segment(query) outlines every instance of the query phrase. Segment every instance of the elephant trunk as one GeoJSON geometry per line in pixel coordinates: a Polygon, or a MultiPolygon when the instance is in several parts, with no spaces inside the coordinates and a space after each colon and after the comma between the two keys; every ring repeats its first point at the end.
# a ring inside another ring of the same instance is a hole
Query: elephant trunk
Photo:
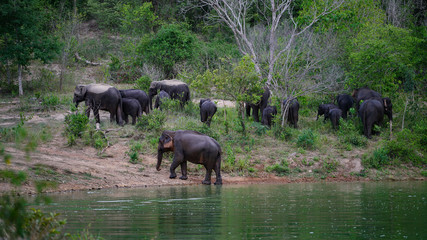
{"type": "Polygon", "coordinates": [[[158,150],[158,159],[156,167],[157,172],[158,171],[160,171],[160,167],[162,160],[163,150],[158,150]]]}

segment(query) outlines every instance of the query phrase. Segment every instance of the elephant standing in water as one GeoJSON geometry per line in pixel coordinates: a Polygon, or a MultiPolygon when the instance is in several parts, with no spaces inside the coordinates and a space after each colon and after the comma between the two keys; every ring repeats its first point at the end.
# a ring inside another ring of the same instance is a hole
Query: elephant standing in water
{"type": "Polygon", "coordinates": [[[177,99],[181,102],[181,106],[182,106],[189,101],[190,101],[190,92],[189,88],[187,84],[181,81],[177,80],[163,80],[161,81],[155,81],[151,82],[149,90],[149,102],[151,110],[152,108],[152,101],[154,96],[157,95],[158,91],[162,90],[169,94],[171,99],[177,99]]]}
{"type": "Polygon", "coordinates": [[[169,131],[165,130],[159,138],[158,149],[158,159],[156,168],[159,172],[162,159],[163,153],[173,151],[174,154],[173,161],[170,167],[170,178],[176,178],[175,170],[180,164],[182,175],[179,179],[186,180],[187,178],[187,161],[197,164],[202,164],[206,170],[205,180],[201,183],[209,185],[211,184],[211,174],[213,169],[216,174],[216,180],[215,185],[219,185],[222,184],[222,180],[220,171],[221,163],[221,148],[217,141],[208,136],[195,131],[180,130],[176,131],[169,131]]]}
{"type": "Polygon", "coordinates": [[[77,85],[74,92],[74,96],[73,101],[77,107],[80,102],[85,101],[86,106],[88,106],[86,113],[89,118],[91,108],[95,116],[97,128],[99,128],[100,119],[99,116],[99,110],[107,110],[110,114],[110,119],[111,123],[115,118],[118,125],[123,125],[122,112],[122,98],[120,92],[116,88],[109,85],[101,84],[91,84],[87,85],[77,85]]]}
{"type": "Polygon", "coordinates": [[[217,108],[216,104],[209,99],[201,99],[199,104],[200,110],[201,122],[206,123],[210,128],[210,123],[213,117],[217,110],[217,108]]]}

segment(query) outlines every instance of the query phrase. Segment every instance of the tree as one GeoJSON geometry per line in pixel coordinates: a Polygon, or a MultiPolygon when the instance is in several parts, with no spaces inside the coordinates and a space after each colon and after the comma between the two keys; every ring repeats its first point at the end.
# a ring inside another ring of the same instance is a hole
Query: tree
{"type": "Polygon", "coordinates": [[[225,97],[238,103],[238,115],[242,128],[243,134],[245,134],[244,111],[244,102],[258,102],[264,90],[263,88],[264,84],[264,81],[259,81],[258,74],[255,70],[254,64],[250,57],[246,55],[242,58],[238,64],[232,64],[232,68],[228,69],[223,67],[212,71],[208,70],[202,75],[197,76],[197,77],[190,86],[197,89],[202,93],[212,92],[212,89],[215,89],[225,97]]]}
{"type": "Polygon", "coordinates": [[[154,36],[143,38],[137,47],[137,53],[142,63],[148,63],[153,64],[163,70],[167,78],[171,78],[175,76],[174,67],[177,63],[192,59],[196,41],[196,37],[180,25],[170,24],[162,27],[154,36]]]}
{"type": "Polygon", "coordinates": [[[337,8],[342,2],[342,0],[327,1],[321,1],[319,5],[312,4],[307,6],[312,9],[312,15],[304,26],[294,19],[292,11],[294,4],[294,0],[262,0],[258,1],[244,0],[201,0],[201,2],[213,8],[217,15],[211,15],[211,17],[217,17],[231,29],[234,35],[237,44],[242,54],[251,56],[257,73],[259,74],[260,79],[267,78],[266,84],[270,86],[277,71],[277,63],[289,50],[296,38],[307,30],[323,16],[328,14],[337,8]],[[266,25],[260,27],[264,29],[260,34],[264,39],[265,47],[260,49],[256,47],[255,39],[250,34],[249,27],[247,23],[248,12],[257,2],[258,13],[266,25]],[[284,27],[291,27],[286,36],[282,36],[277,33],[284,27]]]}
{"type": "Polygon", "coordinates": [[[48,33],[46,13],[47,9],[43,8],[43,1],[35,0],[28,1],[26,0],[7,0],[6,2],[2,2],[0,6],[0,35],[2,39],[0,46],[0,61],[4,63],[11,62],[18,65],[18,75],[19,95],[23,95],[22,80],[22,67],[29,65],[31,60],[39,59],[43,62],[49,61],[56,55],[59,50],[59,45],[57,39],[48,33]]]}

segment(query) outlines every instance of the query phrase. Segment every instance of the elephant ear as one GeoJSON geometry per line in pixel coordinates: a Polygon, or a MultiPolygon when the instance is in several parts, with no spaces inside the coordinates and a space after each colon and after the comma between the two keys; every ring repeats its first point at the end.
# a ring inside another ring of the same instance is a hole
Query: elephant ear
{"type": "Polygon", "coordinates": [[[75,93],[76,95],[83,96],[85,95],[87,90],[86,85],[82,85],[80,84],[76,86],[75,93]]]}
{"type": "Polygon", "coordinates": [[[163,147],[166,149],[173,149],[174,145],[173,142],[174,142],[173,138],[169,135],[166,135],[166,137],[164,141],[163,147]]]}

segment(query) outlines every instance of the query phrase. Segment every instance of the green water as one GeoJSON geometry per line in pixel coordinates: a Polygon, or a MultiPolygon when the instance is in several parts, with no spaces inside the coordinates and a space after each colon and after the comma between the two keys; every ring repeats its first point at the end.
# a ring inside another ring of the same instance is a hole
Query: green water
{"type": "Polygon", "coordinates": [[[73,233],[89,226],[90,233],[109,239],[290,239],[427,239],[427,182],[377,182],[375,183],[312,183],[273,185],[244,185],[165,187],[160,187],[133,189],[120,189],[59,194],[50,195],[52,203],[40,207],[45,210],[57,212],[67,219],[66,231],[73,233]]]}

